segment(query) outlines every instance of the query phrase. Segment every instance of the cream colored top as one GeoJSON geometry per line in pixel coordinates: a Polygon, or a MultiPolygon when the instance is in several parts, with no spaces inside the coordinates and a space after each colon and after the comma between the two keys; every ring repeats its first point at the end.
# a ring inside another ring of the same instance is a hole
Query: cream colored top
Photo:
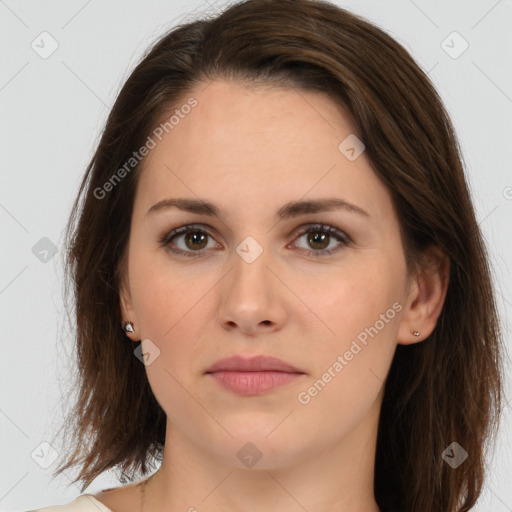
{"type": "Polygon", "coordinates": [[[71,502],[63,505],[58,505],[41,508],[30,512],[114,512],[107,507],[92,495],[88,494],[85,494],[78,497],[71,502]]]}

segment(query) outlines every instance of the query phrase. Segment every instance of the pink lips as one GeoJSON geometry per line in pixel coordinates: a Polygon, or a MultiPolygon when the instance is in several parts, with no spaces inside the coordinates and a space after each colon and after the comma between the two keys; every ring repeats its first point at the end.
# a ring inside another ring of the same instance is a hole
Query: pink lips
{"type": "Polygon", "coordinates": [[[235,356],[218,361],[205,372],[210,375],[224,388],[241,395],[257,395],[274,389],[299,379],[305,373],[281,360],[274,357],[260,355],[249,357],[235,356]]]}

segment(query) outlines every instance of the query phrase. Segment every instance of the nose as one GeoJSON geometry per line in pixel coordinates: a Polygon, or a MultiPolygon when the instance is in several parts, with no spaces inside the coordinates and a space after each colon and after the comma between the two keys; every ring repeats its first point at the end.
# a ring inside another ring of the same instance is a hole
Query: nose
{"type": "Polygon", "coordinates": [[[286,298],[286,288],[278,277],[271,257],[267,251],[263,250],[253,261],[234,251],[232,257],[233,267],[220,284],[220,296],[218,312],[218,319],[221,327],[229,331],[237,330],[246,335],[255,336],[259,333],[270,333],[282,329],[287,317],[286,298]]]}

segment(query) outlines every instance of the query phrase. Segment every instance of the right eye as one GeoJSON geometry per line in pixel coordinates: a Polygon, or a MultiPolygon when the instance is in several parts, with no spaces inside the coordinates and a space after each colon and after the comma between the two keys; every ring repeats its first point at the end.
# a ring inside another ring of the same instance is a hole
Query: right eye
{"type": "Polygon", "coordinates": [[[209,233],[193,225],[187,225],[175,229],[165,235],[160,241],[160,245],[173,253],[189,257],[194,257],[201,256],[205,249],[207,249],[208,237],[212,237],[209,233]],[[177,243],[173,241],[176,240],[181,241],[177,243]]]}

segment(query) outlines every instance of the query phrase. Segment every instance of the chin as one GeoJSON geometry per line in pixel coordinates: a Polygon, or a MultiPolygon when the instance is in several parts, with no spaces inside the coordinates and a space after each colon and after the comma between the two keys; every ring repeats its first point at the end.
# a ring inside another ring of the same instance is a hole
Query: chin
{"type": "Polygon", "coordinates": [[[276,418],[263,420],[255,415],[246,414],[244,418],[239,418],[236,422],[220,421],[233,437],[225,435],[215,436],[215,439],[205,437],[202,441],[204,442],[204,449],[213,452],[212,456],[228,466],[255,471],[281,468],[298,463],[321,449],[310,442],[316,436],[305,435],[297,425],[289,424],[286,428],[282,428],[290,418],[283,421],[287,414],[281,416],[277,421],[276,418]]]}

